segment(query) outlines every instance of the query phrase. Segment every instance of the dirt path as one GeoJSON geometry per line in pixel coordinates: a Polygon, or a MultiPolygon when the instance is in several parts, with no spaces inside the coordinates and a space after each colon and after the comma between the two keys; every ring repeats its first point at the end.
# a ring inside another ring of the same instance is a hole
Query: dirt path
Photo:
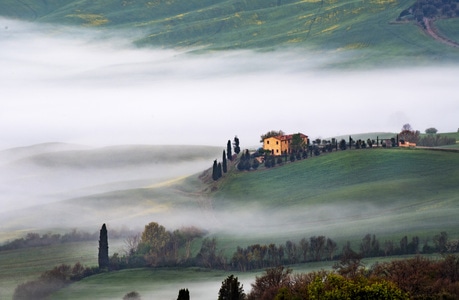
{"type": "Polygon", "coordinates": [[[459,48],[459,43],[453,41],[445,37],[441,36],[441,35],[435,27],[433,23],[434,21],[433,19],[425,18],[423,19],[425,26],[425,32],[433,38],[438,41],[449,46],[459,48]]]}

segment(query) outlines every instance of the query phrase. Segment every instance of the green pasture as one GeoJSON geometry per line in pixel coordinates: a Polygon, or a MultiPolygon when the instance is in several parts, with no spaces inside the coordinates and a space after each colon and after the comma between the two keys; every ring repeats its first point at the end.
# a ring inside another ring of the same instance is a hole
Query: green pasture
{"type": "Polygon", "coordinates": [[[435,22],[435,26],[439,29],[442,34],[443,35],[455,41],[459,41],[459,33],[457,29],[459,25],[459,19],[455,18],[451,18],[453,19],[442,19],[435,22]]]}
{"type": "MultiPolygon", "coordinates": [[[[111,29],[117,30],[121,33],[128,31],[132,42],[140,46],[162,47],[204,51],[210,50],[249,49],[271,50],[281,48],[298,48],[315,52],[331,58],[340,57],[330,63],[335,66],[355,68],[370,65],[387,67],[388,63],[397,66],[448,62],[459,59],[459,52],[455,49],[444,45],[427,36],[413,23],[403,23],[395,22],[401,11],[412,5],[413,1],[407,0],[373,0],[369,1],[347,0],[343,1],[329,0],[312,0],[308,1],[286,0],[281,1],[271,0],[238,1],[234,0],[204,1],[187,1],[181,0],[159,1],[141,1],[137,0],[102,2],[83,0],[49,1],[39,2],[31,0],[17,1],[7,0],[0,3],[0,15],[39,22],[70,25],[88,28],[111,29]]],[[[458,39],[456,27],[458,20],[440,20],[437,27],[448,37],[454,40],[458,39]]]]}
{"type": "Polygon", "coordinates": [[[380,149],[349,150],[310,158],[269,169],[262,168],[255,172],[232,173],[219,183],[219,190],[213,195],[215,211],[234,210],[238,207],[250,207],[257,204],[259,214],[272,221],[261,222],[260,232],[265,232],[272,237],[279,231],[279,237],[299,238],[305,235],[324,234],[339,240],[352,239],[360,239],[366,232],[390,237],[411,234],[422,235],[426,232],[450,231],[454,235],[458,235],[456,217],[459,207],[459,189],[457,182],[459,175],[459,153],[423,150],[399,149],[380,149]]]}
{"type": "Polygon", "coordinates": [[[421,200],[437,199],[441,195],[452,196],[459,190],[456,184],[459,173],[459,155],[453,153],[424,150],[400,149],[387,149],[381,148],[340,151],[290,163],[270,169],[262,168],[255,172],[234,172],[223,181],[214,196],[216,205],[235,204],[251,199],[255,199],[262,202],[264,207],[293,206],[361,202],[371,203],[375,205],[386,206],[403,201],[404,204],[417,203],[421,200]]]}
{"type": "Polygon", "coordinates": [[[97,265],[97,243],[81,242],[78,243],[64,244],[45,247],[38,247],[6,251],[0,251],[0,298],[5,299],[11,299],[15,288],[19,284],[38,278],[43,272],[61,264],[74,264],[79,261],[81,264],[92,266],[97,265]]]}
{"type": "MultiPolygon", "coordinates": [[[[199,269],[200,268],[168,269],[132,269],[100,274],[86,278],[79,282],[73,284],[53,294],[50,298],[51,300],[70,299],[76,300],[81,299],[90,299],[96,297],[99,299],[121,299],[126,294],[131,291],[137,291],[142,297],[142,299],[176,299],[179,290],[183,288],[189,289],[191,298],[207,300],[217,298],[219,289],[223,280],[227,277],[232,274],[237,277],[242,284],[245,292],[249,292],[256,276],[262,276],[265,270],[257,270],[243,273],[227,271],[199,269]]],[[[294,273],[307,273],[320,270],[331,270],[335,262],[331,261],[322,262],[285,266],[292,269],[294,273]]],[[[371,267],[374,263],[400,259],[411,258],[412,256],[385,257],[365,259],[361,262],[367,267],[371,267]]],[[[434,260],[437,256],[430,255],[434,260]]]]}
{"type": "MultiPolygon", "coordinates": [[[[238,245],[242,247],[253,244],[283,244],[288,240],[296,241],[316,235],[324,235],[332,238],[339,244],[339,250],[344,242],[350,241],[355,250],[366,233],[375,234],[381,243],[391,239],[396,245],[405,234],[410,239],[415,235],[420,237],[421,245],[442,231],[446,231],[450,239],[458,239],[459,187],[456,182],[459,177],[459,153],[453,152],[412,149],[388,149],[378,148],[340,151],[266,169],[262,167],[257,171],[242,172],[236,171],[227,174],[217,182],[204,182],[199,179],[200,173],[169,184],[143,189],[127,190],[77,199],[87,214],[96,206],[112,207],[105,212],[108,216],[118,210],[130,215],[129,205],[138,206],[140,211],[156,205],[168,206],[168,211],[145,212],[145,224],[164,214],[168,218],[192,209],[199,208],[203,215],[198,215],[199,211],[192,210],[198,220],[204,216],[214,220],[218,226],[206,228],[211,236],[217,237],[217,247],[230,257],[238,245]]],[[[0,295],[9,299],[18,283],[36,278],[44,271],[62,263],[73,264],[77,262],[92,266],[97,264],[97,242],[78,243],[0,252],[0,295]]],[[[119,298],[134,289],[142,294],[157,288],[161,294],[165,283],[158,278],[169,278],[163,271],[141,270],[138,276],[132,269],[120,272],[98,275],[84,280],[56,294],[54,299],[65,299],[70,291],[78,300],[87,297],[91,291],[107,297],[119,298]]],[[[219,271],[205,272],[195,269],[188,269],[182,272],[178,270],[170,270],[173,278],[177,279],[171,288],[174,294],[194,279],[196,289],[209,281],[218,294],[217,287],[228,274],[219,271]]],[[[109,241],[110,253],[121,252],[124,241],[109,241]]],[[[193,244],[193,256],[199,251],[199,240],[193,244]]],[[[40,215],[45,216],[47,211],[45,206],[40,215]]],[[[132,215],[130,221],[141,215],[132,215]]],[[[91,217],[73,211],[80,216],[91,217]]],[[[248,277],[253,278],[253,272],[248,277]]]]}

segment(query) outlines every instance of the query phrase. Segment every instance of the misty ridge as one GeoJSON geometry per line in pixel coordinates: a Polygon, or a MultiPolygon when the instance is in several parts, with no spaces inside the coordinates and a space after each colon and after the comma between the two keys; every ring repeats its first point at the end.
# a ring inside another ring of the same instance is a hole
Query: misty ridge
{"type": "Polygon", "coordinates": [[[212,159],[219,156],[221,149],[217,147],[195,146],[159,146],[135,145],[98,148],[58,143],[4,150],[0,152],[1,183],[0,188],[2,192],[1,199],[3,214],[26,207],[58,202],[63,200],[125,189],[142,188],[176,178],[193,174],[207,167],[212,159]]]}

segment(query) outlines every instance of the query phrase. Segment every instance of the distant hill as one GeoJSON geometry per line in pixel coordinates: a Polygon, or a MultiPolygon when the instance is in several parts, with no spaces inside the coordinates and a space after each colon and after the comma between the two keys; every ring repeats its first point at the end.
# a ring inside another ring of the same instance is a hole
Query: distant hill
{"type": "MultiPolygon", "coordinates": [[[[41,228],[72,225],[78,227],[87,225],[91,222],[98,222],[97,218],[92,218],[96,213],[99,217],[102,209],[98,204],[105,196],[111,201],[104,204],[114,210],[119,210],[122,215],[128,211],[125,206],[130,206],[133,201],[126,190],[140,189],[160,185],[179,178],[193,174],[211,166],[214,159],[221,158],[223,148],[211,146],[169,145],[132,145],[95,148],[56,143],[49,143],[0,151],[0,202],[2,206],[1,228],[41,228]],[[82,201],[86,196],[96,202],[82,201]],[[124,193],[122,197],[115,195],[118,191],[124,193]],[[119,204],[115,205],[117,198],[121,198],[119,204]],[[64,202],[68,204],[65,208],[60,204],[64,202]],[[46,222],[41,218],[47,214],[46,222]]],[[[161,201],[170,201],[170,199],[162,199],[161,201]]],[[[135,191],[131,197],[135,198],[135,191]]]]}
{"type": "MultiPolygon", "coordinates": [[[[364,1],[346,0],[342,1],[324,0],[301,1],[295,0],[212,0],[171,0],[165,1],[127,0],[123,1],[55,0],[42,1],[28,0],[5,0],[0,3],[0,15],[26,20],[93,28],[115,29],[128,34],[136,45],[146,46],[201,50],[232,49],[259,49],[270,50],[282,47],[298,47],[312,51],[330,51],[327,55],[346,55],[354,67],[362,63],[372,63],[379,64],[395,58],[395,63],[425,63],[433,59],[437,62],[455,60],[459,58],[458,52],[425,35],[415,22],[405,23],[395,22],[401,13],[412,6],[412,0],[378,0],[364,1]]],[[[446,37],[454,39],[458,21],[448,20],[448,26],[438,26],[446,29],[446,37]]]]}

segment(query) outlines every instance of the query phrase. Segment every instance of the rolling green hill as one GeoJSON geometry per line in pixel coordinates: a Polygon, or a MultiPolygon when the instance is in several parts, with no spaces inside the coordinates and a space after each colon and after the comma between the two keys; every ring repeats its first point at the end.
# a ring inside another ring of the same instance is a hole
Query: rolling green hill
{"type": "MultiPolygon", "coordinates": [[[[7,17],[13,17],[33,21],[89,27],[117,29],[122,32],[129,31],[130,38],[138,45],[160,47],[212,50],[219,49],[275,49],[279,47],[298,47],[319,51],[328,50],[328,56],[342,54],[354,65],[364,62],[378,64],[390,58],[396,58],[395,63],[423,63],[433,60],[437,63],[459,58],[459,53],[456,49],[440,44],[425,34],[412,23],[394,23],[401,11],[412,5],[413,1],[403,0],[371,0],[367,1],[353,0],[338,1],[334,0],[260,0],[248,1],[242,0],[196,1],[174,0],[155,0],[93,1],[86,0],[42,1],[25,0],[21,1],[6,0],[0,3],[0,14],[7,17]]],[[[453,39],[457,38],[456,29],[457,20],[453,20],[438,22],[445,35],[453,39]]]]}
{"type": "Polygon", "coordinates": [[[253,212],[249,232],[269,232],[269,235],[299,237],[306,234],[322,234],[332,236],[338,240],[357,239],[367,233],[374,233],[388,237],[405,233],[423,235],[443,229],[457,235],[455,216],[459,208],[459,188],[456,183],[459,176],[459,153],[424,150],[382,149],[367,149],[363,150],[350,150],[311,158],[271,169],[263,169],[256,172],[233,173],[222,181],[214,195],[214,206],[216,211],[237,211],[245,208],[253,212]]]}
{"type": "MultiPolygon", "coordinates": [[[[49,218],[58,212],[63,221],[70,217],[78,218],[82,224],[96,224],[111,217],[111,225],[120,220],[131,226],[137,225],[141,227],[151,221],[156,221],[172,230],[171,224],[194,225],[204,228],[218,238],[218,248],[228,254],[233,253],[236,247],[257,243],[277,243],[320,235],[330,237],[340,244],[349,240],[356,246],[366,233],[375,234],[381,241],[388,240],[399,241],[405,234],[409,237],[419,235],[421,244],[442,231],[446,231],[451,239],[459,238],[457,215],[459,211],[459,153],[455,152],[409,149],[385,149],[384,148],[340,151],[282,165],[269,169],[246,172],[233,171],[216,182],[206,180],[206,172],[164,184],[159,184],[140,189],[130,189],[73,199],[35,208],[25,212],[17,221],[49,218]],[[97,210],[104,206],[103,213],[97,210]]],[[[27,249],[8,252],[10,260],[19,262],[27,249]]],[[[16,274],[23,264],[9,264],[8,270],[2,273],[3,278],[8,278],[8,272],[16,274]]],[[[99,282],[97,289],[112,296],[115,291],[99,282]]],[[[30,276],[41,271],[37,268],[21,270],[30,276]]],[[[85,256],[85,261],[94,261],[98,252],[94,248],[93,257],[85,256]]],[[[116,273],[113,278],[116,283],[124,275],[116,273]]],[[[123,289],[116,292],[120,294],[129,292],[123,284],[123,289]]],[[[139,281],[138,289],[144,291],[143,281],[139,281]]],[[[53,258],[46,256],[49,267],[53,258]]],[[[90,278],[89,283],[97,282],[97,278],[90,278]]],[[[81,249],[88,253],[87,245],[81,249]]],[[[188,275],[184,275],[183,280],[189,280],[188,275]]],[[[8,294],[12,293],[12,288],[7,288],[8,294]]],[[[143,270],[139,274],[151,271],[143,270]]]]}

